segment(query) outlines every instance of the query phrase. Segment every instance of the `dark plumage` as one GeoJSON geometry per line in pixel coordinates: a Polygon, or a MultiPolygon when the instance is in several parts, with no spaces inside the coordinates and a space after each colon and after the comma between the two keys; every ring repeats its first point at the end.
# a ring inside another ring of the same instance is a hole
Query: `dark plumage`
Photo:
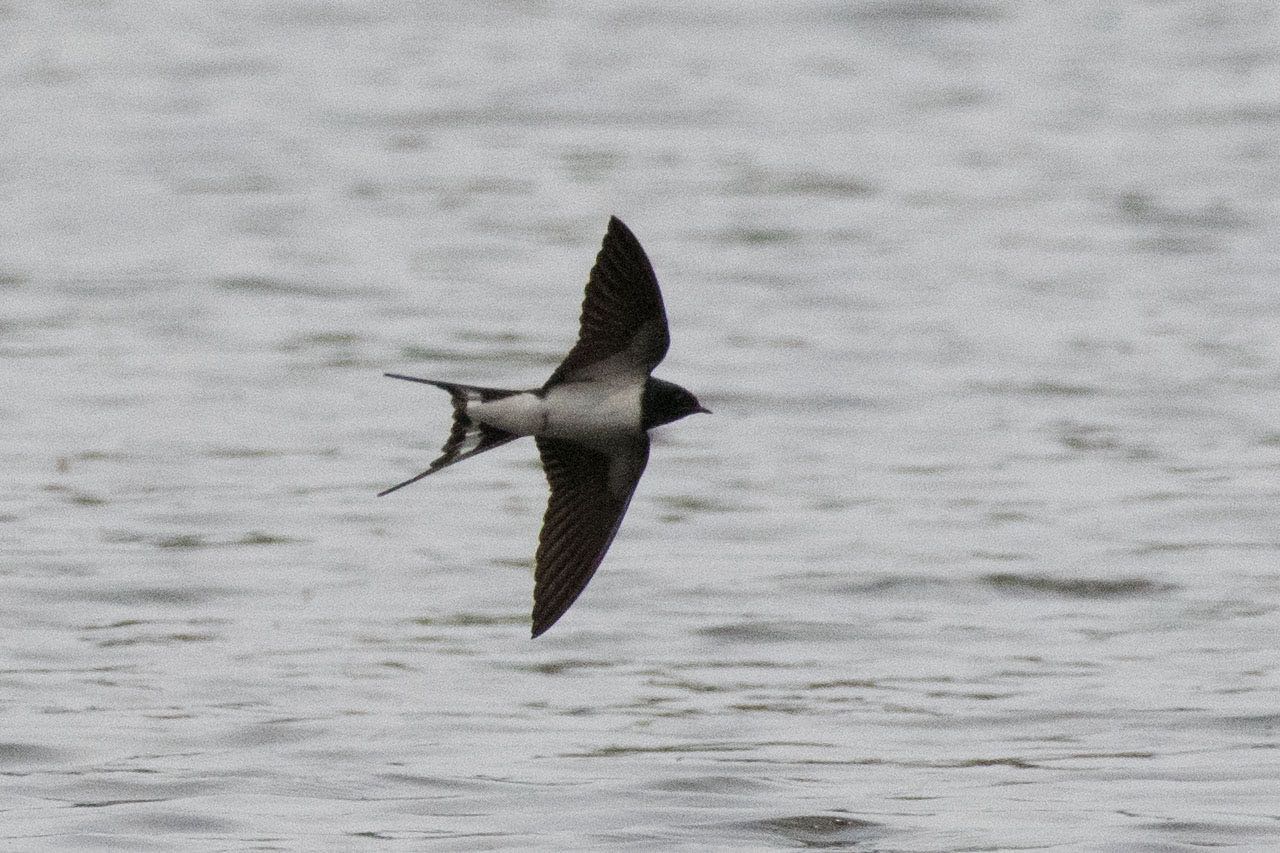
{"type": "Polygon", "coordinates": [[[525,435],[534,435],[551,490],[537,549],[532,634],[537,637],[557,621],[582,592],[603,559],[617,531],[649,458],[648,430],[706,410],[687,389],[649,375],[667,353],[669,338],[665,311],[658,283],[645,252],[629,229],[614,216],[610,223],[586,287],[577,342],[542,388],[519,391],[485,388],[391,374],[387,376],[439,386],[450,394],[454,409],[454,425],[438,459],[425,471],[384,491],[384,495],[455,463],[525,435]]]}

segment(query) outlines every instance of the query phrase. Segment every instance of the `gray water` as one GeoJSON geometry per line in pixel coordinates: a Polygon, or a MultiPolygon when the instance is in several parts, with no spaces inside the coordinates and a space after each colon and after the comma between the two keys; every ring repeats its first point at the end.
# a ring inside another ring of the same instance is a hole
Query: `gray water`
{"type": "Polygon", "coordinates": [[[1280,847],[1280,17],[1273,3],[756,2],[7,2],[0,3],[0,461],[9,484],[0,497],[0,836],[9,850],[978,849],[1165,850],[1280,847]],[[532,443],[519,441],[381,500],[375,492],[426,467],[449,429],[445,395],[379,376],[385,370],[513,388],[540,385],[574,340],[581,289],[609,214],[622,216],[645,242],[664,286],[674,345],[658,375],[691,387],[716,414],[663,428],[621,534],[593,585],[548,636],[529,641],[530,567],[546,493],[532,443]]]}

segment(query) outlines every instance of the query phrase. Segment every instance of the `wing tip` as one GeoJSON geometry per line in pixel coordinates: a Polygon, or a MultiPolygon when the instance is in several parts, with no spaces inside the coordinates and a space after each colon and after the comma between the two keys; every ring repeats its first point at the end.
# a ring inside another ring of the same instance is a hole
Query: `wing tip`
{"type": "Polygon", "coordinates": [[[536,606],[531,627],[531,639],[536,639],[548,631],[558,620],[563,615],[563,611],[555,614],[549,617],[546,614],[538,615],[536,606]]]}
{"type": "Polygon", "coordinates": [[[562,594],[549,599],[540,600],[536,592],[532,616],[531,639],[536,639],[552,628],[567,612],[583,590],[579,589],[567,598],[562,594]]]}
{"type": "Polygon", "coordinates": [[[636,240],[634,233],[631,230],[622,220],[615,215],[610,215],[607,226],[606,232],[606,236],[613,234],[620,234],[633,240],[636,240]]]}
{"type": "Polygon", "coordinates": [[[578,595],[571,596],[567,602],[562,595],[551,598],[545,597],[545,590],[535,590],[534,603],[531,615],[532,620],[531,629],[531,639],[535,639],[547,632],[563,617],[578,595]]]}

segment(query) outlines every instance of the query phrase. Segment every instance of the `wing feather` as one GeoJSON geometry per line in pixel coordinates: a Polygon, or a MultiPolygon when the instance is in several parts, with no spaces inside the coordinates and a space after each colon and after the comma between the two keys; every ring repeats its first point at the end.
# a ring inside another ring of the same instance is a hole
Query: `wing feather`
{"type": "Polygon", "coordinates": [[[603,242],[588,280],[581,312],[579,337],[575,345],[547,382],[544,389],[565,381],[580,381],[595,378],[603,372],[614,374],[648,375],[661,361],[670,345],[664,305],[656,276],[644,250],[631,230],[616,217],[611,217],[603,242]]]}
{"type": "Polygon", "coordinates": [[[629,451],[615,455],[606,455],[574,443],[538,436],[537,442],[550,488],[550,494],[536,558],[532,635],[537,637],[551,627],[579,596],[600,564],[616,534],[647,461],[648,437],[640,438],[629,451]]]}

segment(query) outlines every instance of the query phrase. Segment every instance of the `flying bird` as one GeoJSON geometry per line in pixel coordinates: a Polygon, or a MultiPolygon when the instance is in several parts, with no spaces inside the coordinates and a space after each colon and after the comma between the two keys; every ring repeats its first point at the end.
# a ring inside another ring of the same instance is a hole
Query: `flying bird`
{"type": "Polygon", "coordinates": [[[439,457],[423,472],[380,493],[386,495],[451,465],[524,436],[534,436],[550,490],[536,555],[532,636],[536,638],[556,623],[586,587],[614,539],[649,456],[648,430],[706,410],[689,390],[650,375],[669,349],[669,332],[661,292],[651,264],[635,235],[617,218],[612,216],[585,290],[578,341],[542,387],[528,390],[503,390],[387,373],[389,377],[432,385],[450,393],[453,409],[452,428],[439,457]]]}

